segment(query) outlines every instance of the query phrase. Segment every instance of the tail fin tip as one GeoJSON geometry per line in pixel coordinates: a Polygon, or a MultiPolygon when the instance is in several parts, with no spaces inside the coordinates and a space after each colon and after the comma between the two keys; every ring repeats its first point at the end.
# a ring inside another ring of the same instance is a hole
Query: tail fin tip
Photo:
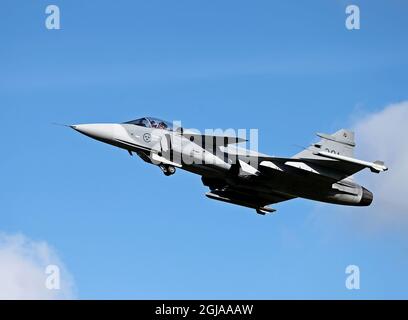
{"type": "Polygon", "coordinates": [[[353,131],[345,129],[341,129],[331,135],[322,133],[317,133],[317,135],[321,138],[326,140],[330,140],[335,142],[355,147],[355,135],[353,131]]]}

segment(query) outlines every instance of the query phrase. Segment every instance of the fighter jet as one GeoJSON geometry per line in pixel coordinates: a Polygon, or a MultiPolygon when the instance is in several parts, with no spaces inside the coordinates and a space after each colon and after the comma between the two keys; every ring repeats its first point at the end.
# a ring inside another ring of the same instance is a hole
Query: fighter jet
{"type": "Polygon", "coordinates": [[[152,117],[146,117],[122,123],[101,123],[72,125],[71,128],[89,137],[125,150],[131,155],[135,154],[145,161],[158,166],[167,177],[174,174],[178,168],[200,175],[203,183],[210,190],[205,194],[208,198],[255,209],[257,213],[264,215],[277,211],[269,205],[297,198],[302,198],[340,205],[359,206],[369,206],[373,200],[373,194],[365,188],[354,181],[352,175],[366,168],[376,173],[388,170],[382,161],[369,162],[354,158],[354,132],[342,129],[332,134],[316,133],[321,139],[290,158],[272,156],[238,147],[247,140],[233,136],[207,135],[152,117]]]}

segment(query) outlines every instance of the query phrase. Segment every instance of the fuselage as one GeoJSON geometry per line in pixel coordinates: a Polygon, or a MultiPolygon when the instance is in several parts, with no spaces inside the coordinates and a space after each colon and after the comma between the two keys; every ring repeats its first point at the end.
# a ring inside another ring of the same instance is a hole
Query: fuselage
{"type": "MultiPolygon", "coordinates": [[[[299,197],[319,201],[344,205],[359,206],[366,206],[371,204],[373,197],[371,192],[349,179],[336,181],[324,175],[319,175],[295,166],[287,167],[283,170],[265,161],[256,164],[255,170],[262,168],[266,175],[248,177],[237,174],[237,164],[240,160],[247,161],[247,153],[254,159],[254,152],[249,150],[233,157],[225,155],[220,148],[210,148],[195,140],[198,136],[186,134],[181,128],[174,128],[168,123],[155,118],[157,125],[153,126],[151,118],[142,118],[148,121],[140,119],[131,122],[119,124],[115,123],[72,125],[73,129],[87,136],[97,140],[137,154],[145,161],[162,167],[175,171],[175,167],[200,175],[205,185],[222,187],[223,183],[233,186],[237,193],[242,191],[242,195],[248,198],[249,204],[251,196],[267,200],[273,200],[278,196],[295,198],[299,197]]],[[[261,156],[266,155],[255,153],[261,156]]]]}

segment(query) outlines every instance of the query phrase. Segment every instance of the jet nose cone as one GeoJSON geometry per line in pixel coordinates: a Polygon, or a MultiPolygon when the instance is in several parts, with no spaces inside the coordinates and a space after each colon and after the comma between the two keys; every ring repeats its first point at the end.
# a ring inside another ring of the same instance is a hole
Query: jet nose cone
{"type": "Polygon", "coordinates": [[[75,130],[85,135],[98,140],[103,140],[103,141],[112,139],[114,134],[114,124],[78,124],[76,125],[71,125],[70,127],[75,130]]]}

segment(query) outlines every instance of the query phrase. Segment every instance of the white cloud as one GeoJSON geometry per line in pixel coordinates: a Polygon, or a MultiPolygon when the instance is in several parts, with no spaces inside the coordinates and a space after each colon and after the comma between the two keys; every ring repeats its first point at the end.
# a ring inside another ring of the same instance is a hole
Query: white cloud
{"type": "Polygon", "coordinates": [[[408,101],[392,104],[386,107],[381,111],[367,115],[355,123],[355,128],[357,145],[356,154],[358,158],[370,160],[383,160],[389,168],[389,171],[377,175],[370,172],[365,172],[358,177],[358,182],[368,187],[374,194],[374,201],[371,208],[370,217],[371,224],[377,228],[391,225],[404,228],[408,226],[408,139],[408,101]]]}
{"type": "Polygon", "coordinates": [[[0,233],[0,299],[70,299],[74,298],[74,284],[72,278],[59,258],[54,250],[46,242],[30,240],[22,234],[8,235],[10,234],[0,233]],[[49,265],[56,265],[60,270],[60,290],[51,290],[46,288],[46,280],[48,275],[45,268],[49,265]]]}

